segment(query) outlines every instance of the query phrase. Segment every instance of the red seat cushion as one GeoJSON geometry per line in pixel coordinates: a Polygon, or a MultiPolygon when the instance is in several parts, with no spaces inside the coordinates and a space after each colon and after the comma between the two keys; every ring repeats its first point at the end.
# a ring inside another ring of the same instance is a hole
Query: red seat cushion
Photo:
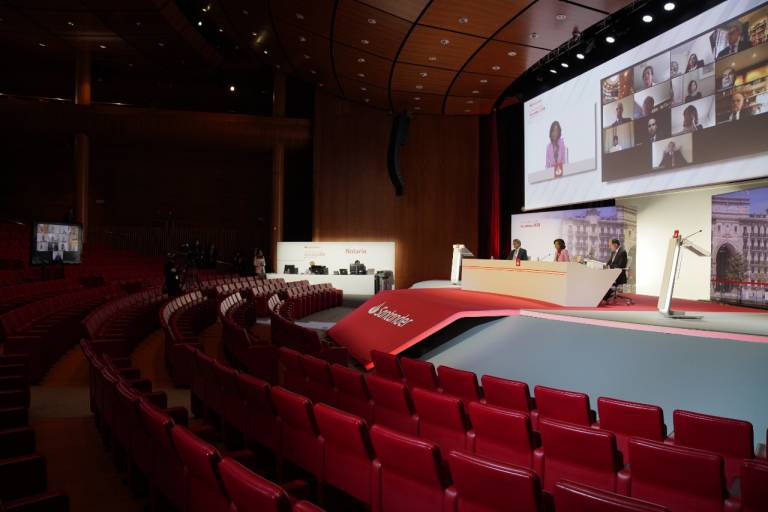
{"type": "Polygon", "coordinates": [[[289,512],[291,508],[290,501],[285,491],[278,485],[252,472],[231,458],[225,458],[217,465],[223,485],[231,499],[233,506],[232,512],[289,512]]]}

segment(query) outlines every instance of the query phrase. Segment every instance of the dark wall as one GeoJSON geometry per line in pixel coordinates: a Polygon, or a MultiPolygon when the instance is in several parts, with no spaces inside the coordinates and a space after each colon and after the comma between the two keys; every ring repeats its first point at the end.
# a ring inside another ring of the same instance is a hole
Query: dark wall
{"type": "Polygon", "coordinates": [[[414,116],[410,126],[409,138],[401,154],[402,173],[405,183],[403,196],[397,198],[387,175],[386,152],[392,117],[384,112],[319,93],[315,99],[314,164],[314,241],[395,241],[397,245],[396,264],[398,287],[405,287],[422,280],[449,277],[453,243],[463,243],[474,250],[478,239],[478,205],[479,132],[477,116],[414,116]]]}

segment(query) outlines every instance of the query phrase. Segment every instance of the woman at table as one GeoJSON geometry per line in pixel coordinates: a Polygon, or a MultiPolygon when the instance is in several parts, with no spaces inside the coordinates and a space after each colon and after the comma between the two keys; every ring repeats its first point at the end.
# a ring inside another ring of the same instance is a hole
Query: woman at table
{"type": "Polygon", "coordinates": [[[569,254],[566,248],[566,245],[563,239],[559,239],[554,240],[555,254],[555,261],[560,262],[569,262],[570,260],[569,254]]]}

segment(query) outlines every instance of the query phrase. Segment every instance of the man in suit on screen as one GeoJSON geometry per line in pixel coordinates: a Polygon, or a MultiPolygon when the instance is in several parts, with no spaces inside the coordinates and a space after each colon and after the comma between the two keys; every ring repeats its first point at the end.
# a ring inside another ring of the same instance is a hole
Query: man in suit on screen
{"type": "Polygon", "coordinates": [[[727,40],[728,38],[728,45],[719,52],[716,59],[720,59],[747,49],[751,47],[751,44],[749,40],[742,37],[742,26],[740,22],[735,22],[728,27],[727,40]]]}
{"type": "Polygon", "coordinates": [[[523,260],[528,260],[527,251],[521,247],[521,241],[518,239],[514,239],[512,242],[513,248],[506,259],[510,260],[514,260],[518,259],[523,260]]]}
{"type": "Polygon", "coordinates": [[[681,150],[674,141],[670,141],[664,151],[662,159],[657,167],[663,169],[674,168],[689,164],[683,155],[681,150]]]}

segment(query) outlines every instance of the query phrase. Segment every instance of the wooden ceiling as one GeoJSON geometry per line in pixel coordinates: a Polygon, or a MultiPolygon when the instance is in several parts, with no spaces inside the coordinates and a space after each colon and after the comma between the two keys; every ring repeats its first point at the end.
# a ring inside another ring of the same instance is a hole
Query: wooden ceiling
{"type": "Polygon", "coordinates": [[[127,63],[150,61],[166,66],[187,65],[221,66],[225,57],[197,28],[197,24],[215,24],[240,53],[240,68],[250,62],[254,71],[266,63],[317,85],[325,91],[382,109],[433,114],[475,115],[488,113],[508,85],[534,63],[571,38],[574,27],[583,30],[629,4],[632,0],[183,0],[7,0],[0,3],[0,43],[40,53],[66,55],[77,49],[87,49],[95,55],[127,63]],[[199,5],[199,20],[190,19],[189,5],[199,5]]]}

